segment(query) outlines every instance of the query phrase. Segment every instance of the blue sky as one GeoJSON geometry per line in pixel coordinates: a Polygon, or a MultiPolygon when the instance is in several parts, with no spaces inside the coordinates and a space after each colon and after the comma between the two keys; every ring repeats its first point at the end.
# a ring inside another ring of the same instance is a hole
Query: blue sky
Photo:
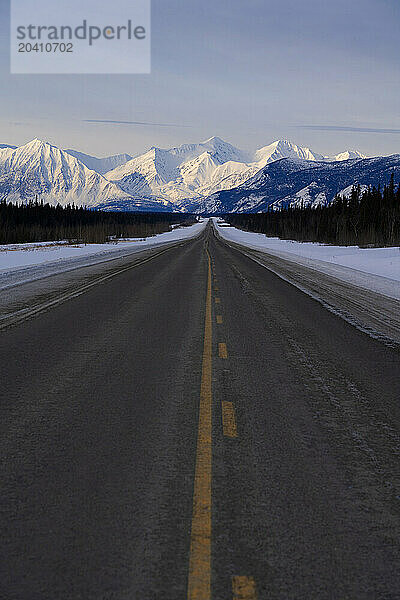
{"type": "Polygon", "coordinates": [[[334,0],[217,0],[152,0],[152,73],[148,75],[63,75],[9,75],[9,1],[0,0],[0,143],[21,144],[37,136],[61,147],[75,148],[98,156],[120,152],[139,153],[154,145],[168,147],[217,135],[240,147],[248,149],[259,147],[279,138],[285,138],[327,154],[354,147],[370,155],[400,152],[400,2],[396,0],[334,0]]]}

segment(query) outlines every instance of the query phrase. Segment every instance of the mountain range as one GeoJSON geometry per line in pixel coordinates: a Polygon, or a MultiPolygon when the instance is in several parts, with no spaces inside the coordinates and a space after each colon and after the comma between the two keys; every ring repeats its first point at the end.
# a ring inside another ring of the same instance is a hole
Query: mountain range
{"type": "Polygon", "coordinates": [[[310,206],[314,207],[331,202],[337,194],[348,196],[354,184],[358,184],[364,189],[371,185],[378,187],[388,183],[393,173],[396,185],[400,183],[400,153],[386,157],[365,158],[350,159],[345,161],[325,162],[288,158],[279,160],[267,165],[243,184],[232,190],[215,193],[202,202],[198,208],[199,212],[204,211],[211,213],[240,212],[263,212],[267,210],[291,206],[310,206]]]}
{"type": "Polygon", "coordinates": [[[289,204],[329,202],[335,195],[356,183],[368,185],[387,181],[392,170],[399,171],[400,155],[369,159],[356,150],[346,151],[333,156],[326,156],[284,140],[278,140],[251,153],[243,151],[217,137],[212,137],[202,142],[169,149],[152,148],[147,152],[135,157],[124,153],[104,158],[97,158],[75,150],[62,150],[46,142],[36,139],[23,146],[15,148],[6,144],[0,145],[0,198],[11,202],[26,201],[39,197],[47,202],[64,204],[71,203],[109,210],[149,210],[207,212],[226,211],[262,211],[272,204],[276,207],[289,204]]]}
{"type": "Polygon", "coordinates": [[[168,150],[153,148],[148,152],[105,174],[108,179],[116,183],[128,194],[152,196],[176,203],[201,200],[220,190],[227,190],[237,187],[253,176],[269,163],[286,157],[297,158],[313,161],[335,161],[353,157],[362,157],[361,153],[354,151],[345,153],[332,157],[327,157],[314,153],[308,148],[303,148],[285,140],[280,140],[259,149],[253,154],[247,153],[216,137],[212,137],[202,143],[185,145],[168,150]]]}

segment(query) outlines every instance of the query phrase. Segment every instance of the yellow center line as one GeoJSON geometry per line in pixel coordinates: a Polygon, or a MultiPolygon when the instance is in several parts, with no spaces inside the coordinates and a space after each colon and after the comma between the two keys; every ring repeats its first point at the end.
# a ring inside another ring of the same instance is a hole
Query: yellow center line
{"type": "Polygon", "coordinates": [[[217,324],[222,324],[223,320],[222,315],[217,315],[216,318],[217,324]]]}
{"type": "Polygon", "coordinates": [[[204,339],[198,429],[193,505],[188,584],[188,600],[210,600],[211,596],[211,504],[212,458],[212,324],[211,259],[207,249],[208,261],[208,275],[204,339]]]}
{"type": "Polygon", "coordinates": [[[253,577],[241,576],[232,576],[232,582],[233,600],[257,600],[257,594],[255,582],[253,577]]]}
{"type": "Polygon", "coordinates": [[[228,357],[227,348],[225,343],[219,343],[218,345],[219,353],[219,357],[222,358],[226,359],[228,357]]]}
{"type": "Polygon", "coordinates": [[[222,412],[223,430],[224,436],[232,438],[237,437],[237,426],[235,413],[235,409],[233,403],[228,401],[222,401],[222,412]]]}

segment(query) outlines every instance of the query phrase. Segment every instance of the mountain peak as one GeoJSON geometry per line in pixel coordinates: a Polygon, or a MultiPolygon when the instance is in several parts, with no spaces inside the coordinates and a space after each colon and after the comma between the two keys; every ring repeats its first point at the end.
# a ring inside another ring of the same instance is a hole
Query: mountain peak
{"type": "Polygon", "coordinates": [[[14,200],[28,200],[39,197],[46,202],[64,204],[71,202],[81,205],[95,206],[110,200],[119,200],[127,198],[127,194],[123,192],[119,187],[105,179],[102,175],[90,170],[76,158],[48,142],[36,138],[11,152],[1,153],[0,168],[0,184],[1,192],[14,200]]]}
{"type": "Polygon", "coordinates": [[[317,161],[324,160],[323,156],[314,152],[307,147],[301,147],[285,139],[282,139],[273,141],[272,143],[257,150],[254,156],[255,161],[262,167],[271,162],[273,162],[282,158],[291,158],[296,159],[298,158],[306,160],[317,161]]]}
{"type": "Polygon", "coordinates": [[[226,142],[217,136],[211,136],[211,137],[207,139],[200,143],[205,144],[216,143],[218,144],[231,145],[226,142]]]}
{"type": "Polygon", "coordinates": [[[334,156],[333,159],[336,161],[341,161],[353,159],[362,158],[362,159],[367,158],[366,156],[358,151],[354,150],[347,150],[334,156]]]}
{"type": "Polygon", "coordinates": [[[273,141],[271,145],[273,145],[280,146],[278,145],[287,146],[296,147],[298,146],[289,140],[285,139],[279,139],[274,141],[273,141]]]}
{"type": "Polygon", "coordinates": [[[36,146],[52,145],[38,138],[35,138],[28,143],[24,145],[27,146],[33,146],[38,147],[36,146]]]}
{"type": "Polygon", "coordinates": [[[276,140],[269,145],[271,146],[275,146],[276,148],[283,149],[288,149],[296,151],[302,150],[303,151],[312,153],[314,155],[313,151],[308,147],[306,146],[299,146],[293,142],[289,140],[285,139],[278,139],[280,140],[276,140]]]}
{"type": "Polygon", "coordinates": [[[23,149],[25,151],[27,150],[32,153],[35,154],[42,151],[52,152],[57,151],[61,151],[55,146],[54,146],[48,142],[42,140],[38,138],[35,138],[23,146],[16,149],[18,151],[23,149]]]}

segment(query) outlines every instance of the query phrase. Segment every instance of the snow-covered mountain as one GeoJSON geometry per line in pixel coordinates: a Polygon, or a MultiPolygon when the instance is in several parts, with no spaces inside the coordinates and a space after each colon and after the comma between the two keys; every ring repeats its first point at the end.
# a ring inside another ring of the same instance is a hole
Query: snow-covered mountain
{"type": "Polygon", "coordinates": [[[75,150],[67,149],[65,152],[76,158],[88,168],[88,169],[93,170],[102,175],[109,171],[122,165],[132,159],[130,155],[125,153],[102,158],[98,158],[75,150]]]}
{"type": "Polygon", "coordinates": [[[106,202],[129,199],[129,196],[116,185],[110,182],[99,174],[89,169],[74,157],[58,148],[40,140],[36,139],[16,149],[8,148],[0,150],[0,198],[5,198],[9,201],[31,200],[38,196],[46,202],[65,204],[73,202],[77,205],[86,205],[95,207],[106,202]]]}
{"type": "Polygon", "coordinates": [[[218,167],[229,162],[237,164],[236,170],[242,170],[248,156],[242,151],[217,137],[213,137],[197,144],[187,144],[167,150],[154,147],[144,154],[132,159],[125,164],[105,174],[108,179],[117,183],[122,189],[131,194],[148,194],[177,203],[188,198],[194,199],[203,197],[201,188],[209,183],[218,167]]]}
{"type": "Polygon", "coordinates": [[[330,157],[325,157],[305,147],[300,147],[286,140],[279,140],[261,148],[252,155],[242,151],[217,137],[213,137],[198,144],[188,144],[167,150],[154,147],[146,153],[105,174],[108,179],[115,182],[125,191],[136,196],[141,194],[150,195],[160,199],[167,200],[180,206],[181,202],[197,200],[201,201],[206,197],[218,191],[232,189],[242,184],[269,163],[288,157],[314,161],[334,161],[345,160],[350,157],[363,157],[359,152],[349,151],[330,157]]]}
{"type": "Polygon", "coordinates": [[[355,158],[366,158],[366,156],[355,150],[350,150],[331,156],[325,156],[315,152],[307,147],[301,147],[286,140],[278,140],[269,145],[257,150],[254,156],[254,159],[261,168],[270,163],[283,158],[304,159],[302,160],[325,162],[334,162],[347,160],[355,158]]]}
{"type": "Polygon", "coordinates": [[[36,139],[18,148],[7,146],[0,148],[0,199],[5,198],[9,201],[30,200],[37,196],[47,202],[65,204],[69,202],[111,210],[206,210],[213,205],[217,193],[242,188],[262,174],[267,166],[288,157],[295,164],[302,163],[308,165],[340,162],[362,157],[360,153],[353,151],[344,152],[333,157],[325,157],[305,147],[301,147],[285,140],[279,140],[261,148],[252,154],[246,153],[215,136],[197,144],[186,144],[170,149],[151,148],[148,152],[135,158],[125,154],[100,159],[72,150],[63,151],[56,147],[36,139]],[[101,172],[108,166],[115,167],[103,176],[101,172]]]}
{"type": "Polygon", "coordinates": [[[12,153],[16,148],[12,146],[2,145],[0,148],[0,162],[6,160],[6,157],[10,156],[12,153]]]}
{"type": "Polygon", "coordinates": [[[300,147],[286,140],[278,140],[268,145],[261,148],[255,152],[254,160],[259,166],[261,168],[270,163],[283,158],[298,158],[306,160],[317,161],[324,160],[324,156],[313,151],[306,147],[300,147]]]}
{"type": "Polygon", "coordinates": [[[271,207],[275,209],[288,206],[316,206],[332,201],[337,194],[348,195],[353,185],[358,184],[362,187],[383,185],[389,182],[393,172],[396,184],[400,184],[400,153],[391,156],[372,158],[359,158],[342,161],[312,161],[296,158],[285,158],[268,164],[251,178],[235,189],[217,192],[197,204],[187,205],[185,209],[211,213],[226,212],[262,212],[271,207]]]}
{"type": "MultiPolygon", "coordinates": [[[[353,150],[348,150],[346,151],[338,154],[332,157],[333,162],[334,161],[343,161],[358,158],[367,158],[366,156],[357,151],[353,150]]],[[[330,157],[326,157],[325,160],[330,161],[330,157]]]]}

